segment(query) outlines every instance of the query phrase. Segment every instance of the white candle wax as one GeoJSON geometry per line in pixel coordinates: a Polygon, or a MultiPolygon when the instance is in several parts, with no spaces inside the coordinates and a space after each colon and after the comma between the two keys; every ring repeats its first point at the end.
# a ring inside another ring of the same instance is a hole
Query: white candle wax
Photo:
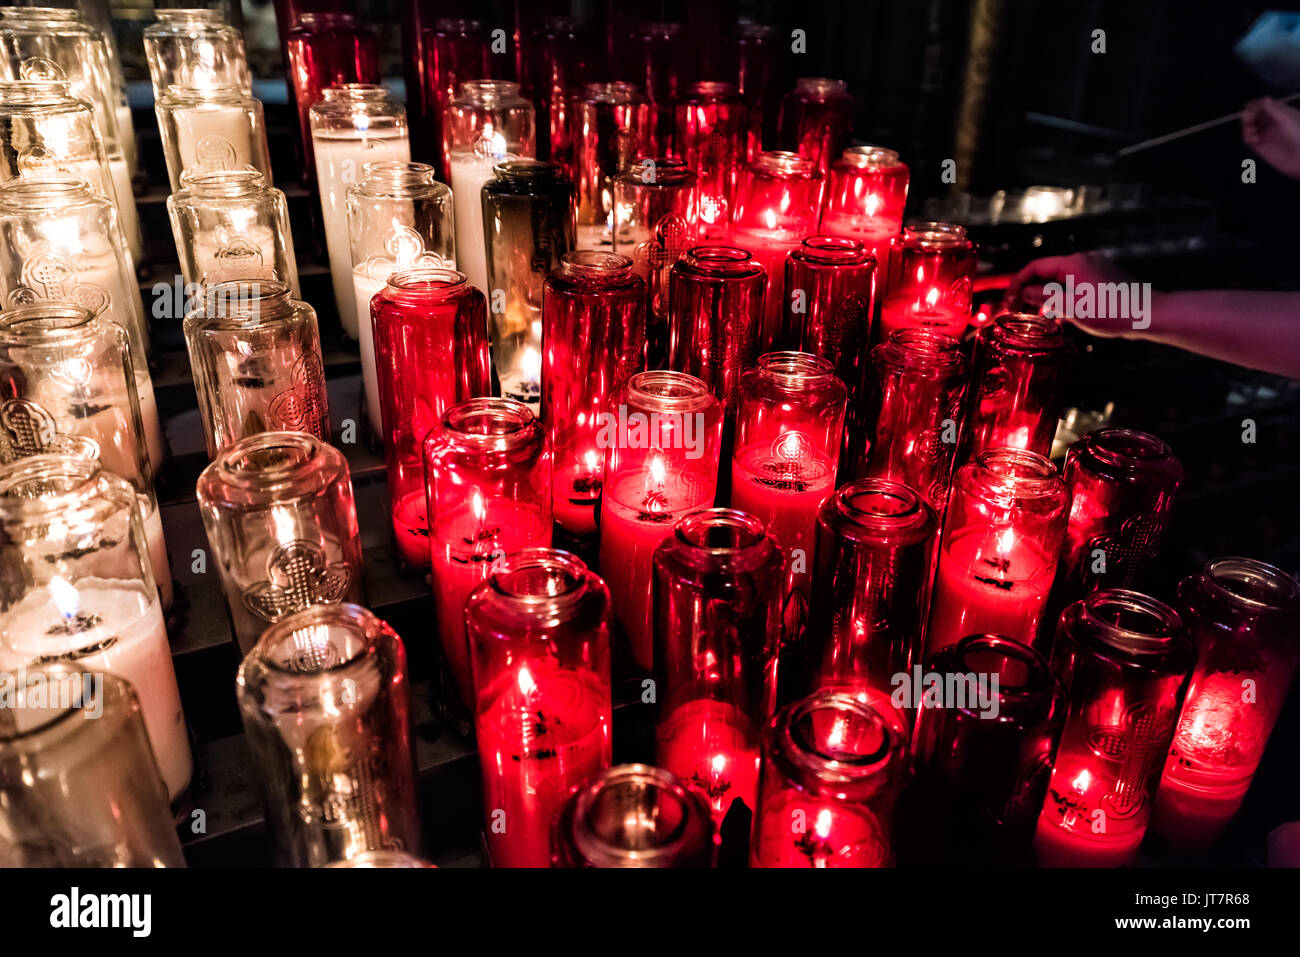
{"type": "Polygon", "coordinates": [[[346,137],[315,135],[313,143],[326,241],[337,308],[343,329],[349,337],[356,339],[359,335],[355,293],[351,280],[353,269],[346,203],[347,190],[359,181],[366,163],[386,161],[410,162],[410,138],[403,132],[396,135],[363,135],[359,133],[346,137]]]}
{"type": "Polygon", "coordinates": [[[217,170],[232,170],[254,165],[252,120],[242,105],[208,104],[176,110],[174,115],[180,168],[172,171],[172,191],[179,189],[180,174],[185,170],[198,167],[217,170]]]}
{"type": "Polygon", "coordinates": [[[482,208],[482,186],[495,178],[493,169],[499,159],[482,157],[471,153],[452,154],[450,165],[450,181],[454,202],[454,222],[457,259],[460,271],[466,275],[470,284],[483,291],[490,301],[491,293],[487,286],[486,254],[482,208]]]}
{"type": "Polygon", "coordinates": [[[150,562],[161,600],[164,609],[169,608],[173,600],[173,586],[160,511],[156,503],[148,496],[140,496],[142,516],[150,562]]]}
{"type": "Polygon", "coordinates": [[[72,585],[60,578],[31,591],[0,619],[0,640],[25,663],[41,658],[69,657],[90,673],[110,673],[129,681],[138,696],[151,745],[170,796],[174,798],[188,785],[192,770],[191,755],[161,607],[155,595],[147,595],[139,582],[85,577],[72,585]]]}
{"type": "Polygon", "coordinates": [[[367,266],[363,264],[355,269],[353,275],[356,307],[358,318],[359,341],[367,419],[375,436],[383,436],[382,419],[377,380],[377,373],[373,331],[370,315],[370,306],[373,296],[386,286],[386,278],[380,279],[366,273],[367,266]]]}
{"type": "Polygon", "coordinates": [[[151,468],[155,473],[165,461],[165,450],[164,437],[151,378],[147,370],[135,370],[136,388],[140,406],[144,440],[147,446],[151,468]]]}
{"type": "Polygon", "coordinates": [[[114,199],[120,225],[128,247],[132,267],[141,260],[143,253],[141,233],[137,208],[133,190],[131,169],[125,158],[113,158],[108,161],[109,169],[115,196],[109,198],[114,199]]]}
{"type": "MultiPolygon", "coordinates": [[[[262,279],[289,282],[290,276],[277,275],[275,238],[270,229],[263,226],[251,226],[237,230],[225,225],[220,231],[205,233],[197,239],[195,247],[195,260],[198,276],[187,277],[187,281],[204,284],[243,279],[262,279]]],[[[291,294],[297,299],[299,293],[296,287],[291,289],[291,294]]]]}

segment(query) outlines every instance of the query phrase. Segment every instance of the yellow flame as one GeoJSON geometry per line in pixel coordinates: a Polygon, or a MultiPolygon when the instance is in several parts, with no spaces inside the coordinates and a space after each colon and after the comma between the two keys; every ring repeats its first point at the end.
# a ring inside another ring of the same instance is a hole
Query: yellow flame
{"type": "Polygon", "coordinates": [[[74,616],[79,608],[79,594],[76,588],[65,579],[59,576],[53,576],[47,586],[60,613],[66,618],[74,616]]]}
{"type": "Polygon", "coordinates": [[[1008,528],[998,536],[997,550],[1000,557],[1005,557],[1010,553],[1016,544],[1017,537],[1014,529],[1008,528]]]}
{"type": "Polygon", "coordinates": [[[926,307],[931,310],[934,309],[937,304],[939,298],[940,292],[937,287],[932,287],[926,295],[925,299],[926,307]]]}
{"type": "Polygon", "coordinates": [[[814,827],[816,833],[823,841],[829,837],[833,820],[830,810],[823,809],[818,812],[814,827]]]}
{"type": "Polygon", "coordinates": [[[520,691],[526,696],[532,696],[537,690],[537,686],[526,665],[519,669],[517,681],[520,691]]]}

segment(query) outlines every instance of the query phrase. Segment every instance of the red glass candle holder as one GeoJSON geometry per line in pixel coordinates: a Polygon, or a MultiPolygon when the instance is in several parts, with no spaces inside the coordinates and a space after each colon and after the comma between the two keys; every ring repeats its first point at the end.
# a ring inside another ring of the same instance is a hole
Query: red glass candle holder
{"type": "Polygon", "coordinates": [[[814,162],[791,152],[770,151],[762,153],[741,172],[732,223],[732,243],[749,251],[767,272],[763,318],[758,340],[759,352],[777,349],[784,309],[784,265],[787,254],[799,247],[805,238],[815,232],[823,180],[814,162]]]}
{"type": "Polygon", "coordinates": [[[1027,645],[996,635],[971,635],[942,650],[928,662],[925,679],[932,675],[956,692],[943,698],[921,696],[915,735],[916,778],[908,805],[911,855],[918,864],[958,866],[993,866],[1025,863],[1046,790],[1066,711],[1062,687],[1045,659],[1027,645]]]}
{"type": "Polygon", "coordinates": [[[587,249],[607,245],[612,241],[614,211],[613,178],[630,167],[636,158],[653,154],[653,137],[649,102],[634,83],[590,83],[573,98],[571,176],[577,188],[579,245],[587,249]]]}
{"type": "Polygon", "coordinates": [[[647,283],[647,306],[646,310],[648,363],[651,367],[662,367],[666,355],[669,300],[669,280],[671,267],[697,244],[698,226],[696,203],[697,176],[679,160],[665,157],[640,159],[614,179],[614,216],[613,245],[616,252],[632,259],[637,272],[647,283]]]}
{"type": "Polygon", "coordinates": [[[956,338],[919,329],[899,330],[873,350],[874,387],[870,409],[864,417],[862,434],[854,447],[862,453],[855,470],[872,477],[899,482],[918,491],[938,516],[944,513],[961,428],[968,367],[956,338]]]}
{"type": "Polygon", "coordinates": [[[853,123],[854,99],[847,91],[847,85],[841,80],[819,77],[806,77],[797,79],[795,88],[786,95],[781,106],[779,133],[782,146],[812,161],[824,177],[832,163],[849,144],[853,123]]]}
{"type": "Polygon", "coordinates": [[[729,509],[706,509],[685,517],[654,551],[654,658],[660,707],[656,728],[656,763],[705,795],[716,824],[720,825],[737,800],[751,813],[756,806],[760,731],[775,709],[777,656],[780,640],[781,549],[757,516],[729,509]]]}
{"type": "Polygon", "coordinates": [[[879,335],[882,340],[896,330],[918,327],[961,339],[969,325],[972,305],[973,279],[977,264],[977,247],[966,235],[965,228],[954,224],[930,222],[907,227],[892,242],[888,259],[889,271],[882,298],[879,335]]]}
{"type": "Polygon", "coordinates": [[[1060,618],[1052,660],[1053,670],[1064,687],[1069,710],[1033,844],[1040,865],[1118,867],[1131,862],[1147,828],[1163,761],[1175,729],[1197,653],[1175,611],[1159,601],[1129,590],[1111,589],[1094,592],[1065,610],[1060,618]]]}
{"type": "Polygon", "coordinates": [[[871,334],[876,263],[860,241],[848,237],[814,236],[807,239],[786,258],[782,340],[788,348],[802,350],[829,360],[848,390],[850,427],[855,430],[871,334]]]}
{"type": "Polygon", "coordinates": [[[399,553],[406,562],[418,568],[430,564],[430,550],[422,442],[451,405],[491,393],[485,296],[469,284],[462,273],[440,268],[417,268],[393,273],[371,302],[371,315],[385,447],[392,524],[399,553]]]}
{"type": "Polygon", "coordinates": [[[600,442],[607,448],[601,501],[599,563],[605,575],[633,664],[644,673],[652,667],[652,554],[682,516],[713,504],[718,473],[722,415],[721,407],[702,380],[680,372],[656,371],[634,374],[625,387],[612,396],[600,442]]]}
{"type": "Polygon", "coordinates": [[[709,809],[697,792],[684,787],[673,774],[663,769],[637,764],[615,766],[579,787],[565,803],[555,830],[552,866],[566,868],[706,868],[712,866],[713,830],[709,809]]]}
{"type": "Polygon", "coordinates": [[[524,49],[525,70],[521,77],[526,92],[536,104],[538,129],[538,157],[567,165],[570,157],[572,130],[570,94],[590,81],[594,72],[589,39],[581,22],[567,17],[544,17],[540,27],[529,36],[524,49]]]}
{"type": "Polygon", "coordinates": [[[730,227],[731,213],[740,172],[748,157],[749,116],[745,102],[734,83],[708,81],[696,83],[675,105],[674,152],[698,176],[697,209],[701,239],[716,241],[725,240],[730,227]]]}
{"type": "Polygon", "coordinates": [[[782,665],[782,689],[813,690],[828,689],[850,694],[869,703],[901,729],[911,708],[897,709],[890,700],[896,674],[907,673],[920,658],[937,523],[933,512],[913,489],[892,482],[868,479],[847,483],[823,503],[818,518],[818,540],[812,593],[819,598],[811,606],[806,649],[797,649],[782,665]]]}
{"type": "Polygon", "coordinates": [[[909,170],[895,151],[874,146],[848,148],[831,164],[819,228],[826,235],[849,236],[860,239],[876,259],[881,279],[888,274],[888,257],[892,242],[902,228],[909,182],[909,170]]]}
{"type": "Polygon", "coordinates": [[[542,382],[542,414],[555,458],[553,489],[553,517],[559,531],[581,545],[589,546],[595,539],[606,451],[601,442],[609,398],[623,389],[631,377],[643,368],[645,343],[644,319],[645,285],[627,257],[592,249],[565,254],[558,269],[546,278],[542,295],[543,337],[542,382]]]}
{"type": "Polygon", "coordinates": [[[783,628],[787,641],[796,641],[806,619],[816,547],[817,515],[822,502],[833,492],[845,414],[846,391],[829,362],[806,353],[780,352],[760,356],[757,368],[743,375],[731,469],[731,505],[761,518],[781,546],[784,562],[780,597],[783,628]]]}
{"type": "Polygon", "coordinates": [[[822,692],[785,706],[770,722],[763,735],[762,778],[750,849],[750,864],[754,867],[795,867],[838,868],[887,866],[893,861],[892,825],[897,793],[905,773],[906,753],[904,739],[894,730],[889,721],[869,705],[849,695],[822,692]]]}
{"type": "Polygon", "coordinates": [[[1143,573],[1155,559],[1168,522],[1183,470],[1167,444],[1155,436],[1133,430],[1108,428],[1085,435],[1069,448],[1063,472],[1071,502],[1066,535],[1052,599],[1059,609],[1097,588],[1134,587],[1142,583],[1143,573]]]}
{"type": "Polygon", "coordinates": [[[423,443],[433,587],[437,617],[436,632],[456,694],[467,709],[474,704],[474,689],[464,623],[465,602],[471,591],[491,574],[494,565],[507,555],[528,547],[549,547],[551,540],[551,461],[544,430],[527,405],[510,399],[477,398],[451,406],[423,443]]]}
{"type": "Polygon", "coordinates": [[[999,634],[1030,645],[1036,641],[1065,532],[1068,492],[1054,465],[1040,454],[1014,449],[992,449],[979,453],[974,461],[958,469],[949,500],[927,635],[927,654],[932,654],[968,635],[980,633],[999,634]]]}
{"type": "Polygon", "coordinates": [[[603,582],[572,554],[534,547],[504,559],[495,574],[471,593],[465,611],[476,692],[476,734],[482,764],[486,839],[493,867],[545,867],[551,863],[550,835],[569,792],[586,780],[608,768],[611,762],[611,693],[609,651],[609,593],[603,582]]]}
{"type": "Polygon", "coordinates": [[[417,106],[422,107],[418,125],[425,156],[432,156],[439,175],[445,182],[449,175],[449,156],[444,146],[444,116],[448,106],[463,82],[488,77],[491,73],[489,66],[489,38],[484,24],[476,20],[453,18],[439,18],[420,35],[423,55],[422,90],[418,103],[413,103],[411,113],[415,115],[417,106]]]}
{"type": "Polygon", "coordinates": [[[653,132],[658,151],[668,153],[673,133],[673,106],[692,79],[693,65],[693,45],[687,33],[685,24],[673,22],[646,22],[640,24],[628,37],[626,75],[645,91],[651,106],[653,132]]]}
{"type": "Polygon", "coordinates": [[[1208,849],[1241,806],[1294,679],[1300,657],[1300,583],[1277,568],[1251,559],[1225,558],[1210,562],[1200,574],[1187,577],[1178,588],[1178,607],[1197,650],[1197,663],[1156,797],[1154,831],[1180,852],[1208,849]]]}
{"type": "Polygon", "coordinates": [[[348,13],[300,12],[286,37],[286,49],[291,96],[299,117],[299,134],[304,160],[300,173],[305,184],[311,184],[316,170],[309,115],[310,108],[321,99],[325,88],[346,84],[380,84],[377,34],[348,13]]]}
{"type": "Polygon", "coordinates": [[[968,408],[962,443],[962,458],[967,458],[984,449],[1003,447],[1019,448],[1044,455],[1049,454],[1059,418],[1066,375],[1075,350],[1056,320],[1029,314],[1007,314],[998,317],[977,336],[972,357],[972,384],[968,392],[968,408]]]}
{"type": "Polygon", "coordinates": [[[782,41],[780,33],[772,26],[750,22],[741,22],[736,28],[736,85],[747,107],[749,118],[749,130],[746,157],[751,159],[761,153],[764,140],[775,141],[776,121],[779,116],[778,102],[781,96],[779,63],[782,41]]]}
{"type": "Polygon", "coordinates": [[[733,246],[699,246],[689,251],[670,271],[668,367],[689,373],[703,380],[731,414],[738,405],[741,373],[754,364],[757,356],[757,341],[765,282],[765,270],[747,251],[733,246]]]}

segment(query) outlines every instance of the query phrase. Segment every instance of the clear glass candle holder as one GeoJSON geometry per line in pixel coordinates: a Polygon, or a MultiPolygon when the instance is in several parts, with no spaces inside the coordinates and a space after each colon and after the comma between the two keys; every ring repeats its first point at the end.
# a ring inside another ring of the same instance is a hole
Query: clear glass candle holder
{"type": "Polygon", "coordinates": [[[437,268],[420,268],[393,273],[371,304],[392,524],[398,550],[405,562],[418,568],[430,565],[430,548],[426,489],[422,443],[452,405],[491,393],[485,300],[482,293],[468,284],[463,273],[437,268]]]}
{"type": "Polygon", "coordinates": [[[112,204],[82,180],[63,178],[21,178],[0,184],[0,290],[8,304],[73,303],[120,325],[126,334],[150,462],[157,469],[166,459],[166,450],[147,360],[147,331],[134,269],[126,250],[120,224],[112,204]]]}
{"type": "Polygon", "coordinates": [[[352,236],[348,212],[348,191],[363,180],[366,166],[373,163],[409,163],[411,159],[409,133],[404,109],[380,84],[348,83],[323,89],[320,100],[309,107],[308,114],[330,270],[340,322],[345,333],[352,339],[359,338],[359,317],[353,271],[352,236]]]}
{"type": "Polygon", "coordinates": [[[893,813],[906,765],[906,742],[872,706],[848,695],[822,692],[789,704],[775,715],[764,731],[761,784],[750,845],[751,867],[865,868],[890,866],[893,859],[893,813]]]}
{"type": "Polygon", "coordinates": [[[854,446],[857,457],[852,472],[899,482],[918,491],[938,516],[944,514],[964,415],[964,401],[969,367],[956,338],[920,329],[905,329],[893,333],[871,352],[873,390],[861,422],[861,433],[854,446]]]}
{"type": "Polygon", "coordinates": [[[283,192],[269,185],[257,169],[211,170],[197,168],[184,171],[179,190],[167,197],[167,208],[185,285],[200,294],[208,284],[234,280],[274,280],[285,284],[294,298],[301,297],[287,201],[283,192]]]}
{"type": "Polygon", "coordinates": [[[87,102],[72,96],[67,80],[0,80],[0,182],[18,178],[74,178],[84,180],[117,207],[116,182],[92,106],[87,102]]]}
{"type": "Polygon", "coordinates": [[[791,152],[770,151],[759,154],[754,161],[742,170],[732,222],[731,243],[748,251],[766,270],[763,319],[758,336],[758,346],[761,353],[779,348],[784,309],[785,258],[816,231],[823,179],[814,161],[791,152]]]}
{"type": "Polygon", "coordinates": [[[269,431],[301,431],[328,442],[330,429],[323,361],[315,312],[305,303],[292,299],[285,284],[268,281],[232,281],[207,286],[201,307],[185,317],[184,330],[209,456],[215,458],[218,452],[243,437],[269,431]]]}
{"type": "Polygon", "coordinates": [[[531,548],[504,559],[493,575],[470,594],[465,613],[476,689],[475,726],[482,767],[486,842],[493,867],[547,867],[551,860],[551,835],[570,791],[611,765],[611,697],[609,635],[610,595],[603,582],[573,555],[549,549],[531,548]]]}
{"type": "Polygon", "coordinates": [[[393,273],[420,268],[455,269],[455,240],[452,216],[453,199],[449,188],[435,179],[432,165],[388,160],[365,164],[356,183],[347,190],[346,207],[354,296],[367,420],[374,435],[383,435],[371,306],[375,295],[384,289],[393,273]]]}
{"type": "Polygon", "coordinates": [[[1178,587],[1178,609],[1198,652],[1196,665],[1156,794],[1153,830],[1180,852],[1204,851],[1214,843],[1241,806],[1292,685],[1300,659],[1300,583],[1278,568],[1252,559],[1224,558],[1209,562],[1201,573],[1185,578],[1178,587]]]}
{"type": "Polygon", "coordinates": [[[181,188],[181,175],[188,170],[234,170],[250,167],[260,172],[267,183],[272,182],[272,172],[262,105],[259,101],[231,86],[220,87],[215,86],[200,89],[172,88],[160,97],[155,105],[172,192],[181,188]]]}
{"type": "Polygon", "coordinates": [[[170,799],[176,799],[189,785],[192,769],[191,754],[158,591],[150,561],[139,496],[129,482],[106,471],[97,460],[74,454],[44,454],[24,458],[0,468],[0,534],[10,546],[0,551],[0,580],[9,583],[5,606],[0,612],[0,654],[16,668],[35,663],[69,660],[92,674],[109,673],[129,682],[138,696],[149,741],[170,799]]]}
{"type": "Polygon", "coordinates": [[[97,459],[108,471],[130,482],[138,496],[152,570],[165,608],[172,604],[173,589],[162,522],[153,485],[154,473],[148,453],[129,344],[125,331],[111,320],[70,304],[53,301],[0,311],[0,413],[0,464],[43,453],[75,453],[97,459]]]}
{"type": "Polygon", "coordinates": [[[156,21],[143,30],[143,43],[155,96],[160,97],[172,88],[202,88],[216,86],[231,86],[248,95],[252,94],[252,82],[242,33],[225,21],[221,10],[199,8],[159,9],[155,10],[156,21]]]}
{"type": "Polygon", "coordinates": [[[973,295],[973,280],[978,258],[976,245],[968,238],[964,227],[950,223],[926,222],[907,227],[892,241],[888,258],[889,271],[881,301],[879,337],[882,341],[897,330],[919,328],[961,339],[969,326],[973,295]]]}
{"type": "Polygon", "coordinates": [[[527,405],[510,399],[476,398],[451,406],[424,442],[423,450],[428,502],[429,540],[436,619],[435,633],[451,680],[449,687],[466,710],[474,707],[474,685],[465,630],[465,603],[471,591],[491,575],[504,557],[526,548],[551,546],[551,459],[545,431],[527,405]]]}
{"type": "Polygon", "coordinates": [[[783,571],[780,589],[782,628],[786,642],[798,642],[806,622],[816,550],[817,515],[823,500],[833,492],[845,415],[846,390],[827,361],[802,352],[776,352],[759,357],[757,368],[744,373],[731,464],[731,506],[759,517],[775,537],[782,551],[783,571]]]}
{"type": "Polygon", "coordinates": [[[581,250],[564,255],[559,267],[545,279],[542,304],[541,415],[555,456],[553,503],[554,522],[562,534],[579,545],[590,546],[595,539],[605,463],[610,401],[644,365],[645,333],[644,320],[645,282],[634,274],[629,258],[605,251],[581,250]]]}
{"type": "Polygon", "coordinates": [[[553,842],[552,866],[569,868],[710,868],[713,850],[713,829],[709,809],[696,791],[683,786],[677,778],[666,770],[639,764],[617,765],[582,784],[566,801],[558,819],[553,842]]]}
{"type": "Polygon", "coordinates": [[[312,605],[363,601],[362,556],[350,471],[341,452],[311,435],[299,432],[266,432],[246,437],[221,450],[198,478],[197,497],[212,557],[220,576],[240,654],[249,653],[268,626],[312,605]]]}
{"type": "Polygon", "coordinates": [[[970,634],[989,633],[1002,635],[1029,645],[1041,641],[1039,633],[1064,536],[1069,495],[1055,466],[1041,455],[1016,449],[989,449],[956,472],[948,505],[926,641],[927,654],[932,654],[970,634]]]}
{"type": "Polygon", "coordinates": [[[760,731],[776,707],[777,657],[781,638],[781,550],[761,519],[741,511],[714,508],[697,511],[683,518],[654,551],[654,663],[657,680],[656,763],[705,795],[716,825],[720,826],[737,801],[751,814],[756,806],[760,731]]]}
{"type": "Polygon", "coordinates": [[[0,713],[0,866],[29,868],[70,867],[185,867],[185,862],[169,809],[167,793],[146,732],[139,696],[127,681],[113,674],[90,673],[74,661],[62,660],[30,665],[14,676],[10,701],[0,713]]]}
{"type": "Polygon", "coordinates": [[[1040,866],[1115,867],[1131,863],[1147,829],[1164,759],[1172,739],[1197,654],[1176,611],[1153,598],[1125,589],[1106,589],[1091,593],[1065,610],[1060,618],[1052,658],[1052,669],[1065,688],[1068,712],[1034,839],[1034,850],[1040,866]]]}
{"type": "Polygon", "coordinates": [[[411,851],[419,848],[419,821],[410,730],[411,704],[404,645],[393,629],[360,605],[344,604],[309,607],[271,625],[241,663],[236,682],[236,694],[262,798],[275,861],[282,867],[320,866],[373,850],[411,851]]]}
{"type": "Polygon", "coordinates": [[[1057,320],[1029,314],[1008,314],[1000,316],[977,335],[972,357],[972,372],[961,452],[965,458],[987,448],[1014,447],[1045,455],[1049,454],[1059,419],[1065,382],[1075,350],[1057,320]]]}
{"type": "Polygon", "coordinates": [[[652,557],[655,549],[685,514],[713,505],[717,483],[723,409],[702,380],[680,372],[652,371],[635,374],[611,400],[605,433],[605,469],[601,495],[599,563],[610,589],[630,661],[639,671],[649,674],[653,662],[652,591],[652,557]]]}
{"type": "Polygon", "coordinates": [[[491,302],[490,321],[493,360],[503,396],[536,405],[540,402],[542,385],[545,284],[548,274],[559,267],[576,242],[575,188],[559,164],[532,159],[516,159],[496,164],[495,177],[481,189],[488,293],[491,302]]]}

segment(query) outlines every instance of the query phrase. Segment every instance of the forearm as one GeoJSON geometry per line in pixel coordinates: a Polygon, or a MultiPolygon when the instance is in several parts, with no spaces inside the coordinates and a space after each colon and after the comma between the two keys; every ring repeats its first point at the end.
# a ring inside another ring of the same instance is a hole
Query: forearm
{"type": "Polygon", "coordinates": [[[1263,291],[1214,290],[1164,293],[1158,295],[1152,305],[1150,327],[1136,334],[1142,338],[1162,342],[1235,364],[1300,379],[1300,293],[1263,291]]]}

